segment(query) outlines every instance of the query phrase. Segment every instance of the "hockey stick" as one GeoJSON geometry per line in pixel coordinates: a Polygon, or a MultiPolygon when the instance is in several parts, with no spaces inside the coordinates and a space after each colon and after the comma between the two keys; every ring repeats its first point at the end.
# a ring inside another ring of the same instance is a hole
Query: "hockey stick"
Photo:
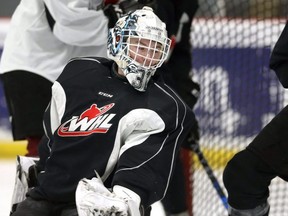
{"type": "Polygon", "coordinates": [[[200,147],[198,143],[194,143],[196,144],[191,145],[192,149],[197,155],[200,162],[206,172],[206,173],[211,181],[214,188],[217,192],[217,193],[221,200],[226,210],[227,208],[228,210],[228,202],[226,196],[223,191],[217,179],[214,174],[212,169],[208,163],[208,162],[200,149],[200,147]]]}

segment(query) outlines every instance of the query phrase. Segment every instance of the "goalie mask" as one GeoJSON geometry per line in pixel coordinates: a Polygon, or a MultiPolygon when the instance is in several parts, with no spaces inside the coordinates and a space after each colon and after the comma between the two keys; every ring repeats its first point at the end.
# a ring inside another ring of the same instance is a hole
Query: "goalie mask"
{"type": "Polygon", "coordinates": [[[108,57],[116,62],[118,66],[123,72],[129,82],[136,90],[145,91],[148,83],[150,79],[154,74],[157,68],[159,68],[167,58],[170,46],[170,40],[167,36],[166,25],[155,15],[150,7],[145,6],[143,9],[137,10],[119,19],[115,25],[115,27],[109,30],[108,43],[108,57]]]}

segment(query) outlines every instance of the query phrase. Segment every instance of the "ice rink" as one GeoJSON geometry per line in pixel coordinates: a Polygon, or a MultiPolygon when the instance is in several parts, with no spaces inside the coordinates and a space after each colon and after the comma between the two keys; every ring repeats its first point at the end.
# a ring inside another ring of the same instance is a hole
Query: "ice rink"
{"type": "Polygon", "coordinates": [[[1,159],[0,162],[0,170],[1,174],[0,183],[0,207],[1,211],[0,212],[0,216],[9,216],[10,207],[10,203],[12,198],[13,187],[15,178],[15,160],[11,159],[1,159]]]}
{"type": "MultiPolygon", "coordinates": [[[[12,199],[13,187],[15,179],[16,167],[15,163],[16,164],[14,159],[0,159],[0,170],[1,174],[0,181],[0,216],[9,216],[11,199],[12,199]]],[[[153,207],[152,213],[151,216],[164,216],[162,206],[158,203],[156,203],[153,207]]]]}

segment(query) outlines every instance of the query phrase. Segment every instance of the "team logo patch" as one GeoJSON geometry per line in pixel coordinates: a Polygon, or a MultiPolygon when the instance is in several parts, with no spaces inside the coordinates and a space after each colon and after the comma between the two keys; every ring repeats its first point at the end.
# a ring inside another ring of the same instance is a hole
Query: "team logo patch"
{"type": "Polygon", "coordinates": [[[114,105],[114,103],[112,103],[107,105],[100,108],[97,107],[97,104],[92,104],[89,109],[85,110],[80,116],[74,116],[69,120],[64,123],[59,127],[57,132],[59,136],[65,137],[82,136],[87,136],[93,133],[106,133],[112,125],[110,122],[112,119],[116,114],[108,114],[107,111],[109,111],[114,105]]]}

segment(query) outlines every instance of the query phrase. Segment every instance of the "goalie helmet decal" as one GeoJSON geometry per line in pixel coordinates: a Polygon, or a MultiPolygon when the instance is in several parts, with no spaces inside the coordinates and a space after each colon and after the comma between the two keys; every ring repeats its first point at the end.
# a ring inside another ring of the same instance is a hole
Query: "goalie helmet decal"
{"type": "Polygon", "coordinates": [[[129,82],[136,90],[145,91],[148,83],[150,79],[154,74],[157,68],[159,68],[167,58],[170,47],[170,40],[167,36],[166,25],[154,14],[152,9],[148,7],[143,7],[143,9],[135,11],[119,19],[115,25],[115,27],[109,30],[108,41],[108,57],[117,63],[118,67],[122,69],[124,74],[129,82]]]}
{"type": "Polygon", "coordinates": [[[122,30],[123,28],[136,29],[135,23],[137,22],[137,15],[130,17],[129,14],[125,20],[119,20],[113,29],[109,32],[108,39],[108,51],[112,56],[116,56],[119,52],[120,50],[125,48],[125,46],[123,42],[123,32],[122,30]]]}

